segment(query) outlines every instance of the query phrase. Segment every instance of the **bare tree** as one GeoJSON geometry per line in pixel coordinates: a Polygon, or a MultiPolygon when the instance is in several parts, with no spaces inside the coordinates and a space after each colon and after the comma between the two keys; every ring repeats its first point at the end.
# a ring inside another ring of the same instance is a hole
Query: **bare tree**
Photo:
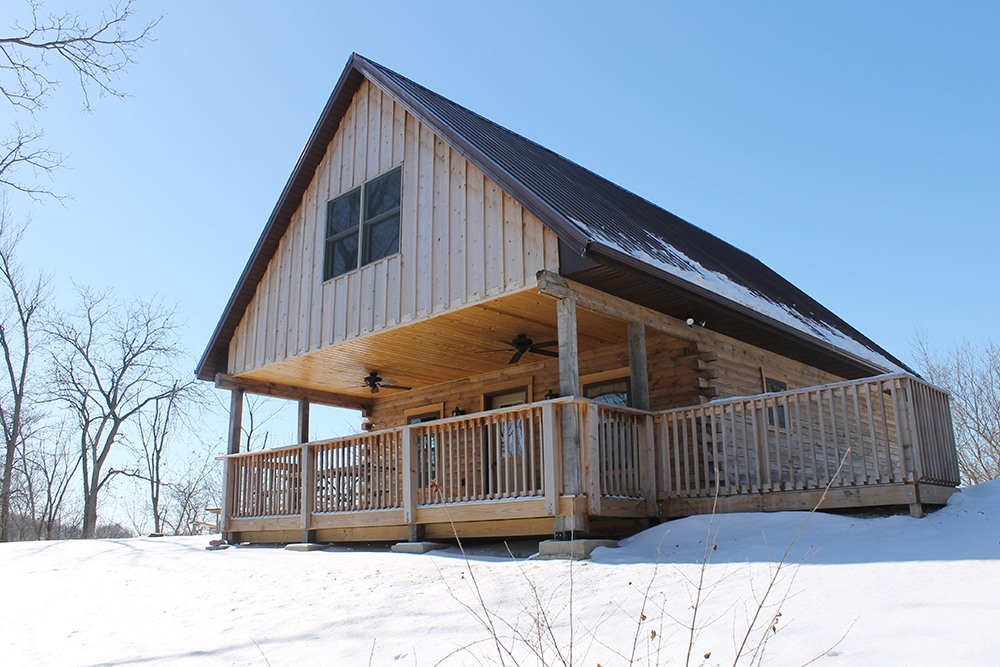
{"type": "Polygon", "coordinates": [[[177,417],[176,413],[181,399],[180,391],[174,391],[169,396],[152,401],[151,411],[138,413],[138,429],[145,470],[141,476],[148,484],[154,533],[163,533],[162,514],[160,500],[163,488],[164,456],[166,446],[172,436],[177,417]]]}
{"type": "Polygon", "coordinates": [[[123,435],[123,428],[134,421],[141,412],[178,391],[179,385],[171,371],[172,363],[179,353],[178,332],[174,312],[161,304],[135,300],[127,304],[118,304],[107,294],[81,289],[79,311],[55,319],[49,330],[58,348],[53,354],[53,372],[52,385],[55,399],[66,407],[76,419],[81,456],[84,497],[83,538],[93,538],[97,526],[99,494],[113,477],[122,472],[108,465],[108,457],[123,435]]]}
{"type": "Polygon", "coordinates": [[[965,483],[974,484],[1000,478],[1000,347],[991,341],[979,346],[966,341],[941,355],[932,351],[926,337],[919,336],[914,345],[918,369],[927,380],[949,391],[961,474],[965,483]]]}
{"type": "MultiPolygon", "coordinates": [[[[244,414],[241,426],[241,446],[244,451],[252,451],[256,449],[266,449],[272,434],[266,427],[281,411],[283,407],[282,403],[270,397],[256,394],[244,394],[244,414]]],[[[213,392],[213,396],[219,409],[227,415],[230,408],[227,397],[224,401],[219,392],[213,392]]]]}
{"type": "MultiPolygon", "coordinates": [[[[151,39],[151,33],[160,18],[135,26],[136,12],[131,0],[111,5],[99,17],[88,19],[78,12],[45,12],[40,0],[30,0],[26,3],[27,17],[9,27],[9,34],[0,36],[0,96],[8,102],[13,110],[33,119],[45,106],[48,99],[61,83],[58,77],[60,72],[68,73],[78,80],[86,111],[92,107],[91,92],[120,98],[126,95],[119,85],[119,78],[134,62],[137,51],[151,39]]],[[[0,143],[0,185],[22,192],[37,199],[44,195],[55,196],[50,189],[37,184],[36,180],[21,178],[25,168],[34,174],[50,172],[62,163],[62,156],[49,148],[40,146],[44,133],[35,127],[25,127],[15,120],[8,135],[0,143]]]]}
{"type": "Polygon", "coordinates": [[[199,458],[192,458],[184,471],[173,476],[173,481],[165,484],[167,502],[163,512],[163,524],[173,535],[185,535],[202,534],[214,529],[214,524],[211,530],[203,518],[207,508],[211,506],[217,507],[221,492],[221,470],[213,456],[199,458]]]}
{"type": "Polygon", "coordinates": [[[39,315],[48,295],[47,280],[43,275],[29,277],[17,261],[16,251],[24,231],[24,225],[14,226],[9,223],[9,216],[5,201],[0,201],[0,352],[3,356],[3,387],[0,391],[0,427],[3,433],[4,453],[2,475],[0,479],[0,543],[10,540],[9,530],[12,478],[18,449],[23,443],[23,426],[26,414],[33,347],[39,334],[39,315]]]}
{"type": "Polygon", "coordinates": [[[253,451],[255,445],[259,445],[257,449],[266,449],[271,435],[270,430],[264,428],[280,411],[282,406],[265,396],[253,394],[246,394],[245,399],[246,410],[241,429],[242,433],[245,438],[245,451],[253,451]]]}
{"type": "Polygon", "coordinates": [[[161,502],[165,488],[171,484],[165,479],[171,476],[166,464],[166,457],[168,446],[185,416],[185,410],[197,406],[200,396],[199,387],[193,379],[183,383],[176,381],[174,389],[168,396],[154,400],[146,411],[140,412],[137,416],[137,426],[142,469],[132,474],[148,483],[150,507],[155,533],[164,533],[165,504],[161,502]]]}
{"type": "MultiPolygon", "coordinates": [[[[25,514],[32,524],[31,538],[40,539],[58,539],[62,537],[63,511],[68,490],[82,462],[80,452],[70,444],[69,425],[62,421],[59,425],[46,427],[39,435],[37,446],[22,448],[20,452],[20,473],[26,492],[25,514]]],[[[21,539],[27,537],[27,531],[22,531],[21,539]]]]}

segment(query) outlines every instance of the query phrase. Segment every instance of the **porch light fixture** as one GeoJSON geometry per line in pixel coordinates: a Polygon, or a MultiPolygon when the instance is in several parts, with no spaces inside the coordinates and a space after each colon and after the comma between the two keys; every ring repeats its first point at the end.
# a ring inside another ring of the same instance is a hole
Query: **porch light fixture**
{"type": "Polygon", "coordinates": [[[451,417],[456,417],[461,416],[466,414],[466,412],[458,406],[456,406],[451,412],[451,417]]]}
{"type": "Polygon", "coordinates": [[[707,321],[703,320],[697,320],[693,315],[689,315],[685,320],[685,323],[690,327],[696,324],[702,327],[705,327],[707,321]]]}

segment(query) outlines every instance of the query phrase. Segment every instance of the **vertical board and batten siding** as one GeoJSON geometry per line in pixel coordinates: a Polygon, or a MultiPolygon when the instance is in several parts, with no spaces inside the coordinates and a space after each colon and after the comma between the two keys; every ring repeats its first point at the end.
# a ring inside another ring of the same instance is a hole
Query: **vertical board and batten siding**
{"type": "Polygon", "coordinates": [[[363,82],[303,197],[231,341],[228,372],[234,374],[245,372],[489,297],[522,288],[534,280],[537,270],[558,270],[558,244],[555,235],[478,169],[375,85],[363,82]],[[400,252],[323,283],[326,202],[402,164],[400,252]]]}

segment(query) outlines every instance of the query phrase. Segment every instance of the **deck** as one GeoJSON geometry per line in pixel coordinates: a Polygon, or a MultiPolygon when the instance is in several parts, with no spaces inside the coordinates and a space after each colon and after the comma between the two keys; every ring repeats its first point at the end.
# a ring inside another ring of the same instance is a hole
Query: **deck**
{"type": "Polygon", "coordinates": [[[716,502],[719,511],[764,511],[813,508],[825,493],[822,509],[907,505],[918,515],[923,504],[941,505],[960,482],[947,393],[905,373],[853,381],[712,402],[697,406],[654,412],[612,406],[578,398],[562,398],[369,433],[225,457],[229,482],[223,509],[225,532],[253,542],[400,540],[420,536],[431,538],[552,535],[557,516],[583,517],[584,532],[609,534],[633,531],[655,520],[708,512],[716,502]],[[581,446],[571,450],[563,444],[573,432],[563,422],[577,424],[581,446]],[[580,468],[578,481],[563,472],[580,468]],[[575,482],[581,493],[564,493],[575,482]]]}

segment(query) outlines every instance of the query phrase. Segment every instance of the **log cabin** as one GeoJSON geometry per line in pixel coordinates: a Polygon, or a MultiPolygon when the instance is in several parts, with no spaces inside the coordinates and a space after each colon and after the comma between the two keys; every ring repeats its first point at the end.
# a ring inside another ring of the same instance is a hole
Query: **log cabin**
{"type": "Polygon", "coordinates": [[[919,516],[924,506],[943,504],[959,481],[948,396],[760,261],[623,188],[356,53],[350,57],[260,237],[195,372],[232,395],[222,520],[227,539],[263,543],[407,540],[522,536],[575,537],[624,535],[661,520],[700,513],[794,509],[902,506],[919,516]],[[299,402],[299,441],[267,450],[240,452],[241,414],[246,391],[299,402]],[[309,441],[309,407],[315,403],[361,410],[364,428],[360,434],[309,441]]]}

